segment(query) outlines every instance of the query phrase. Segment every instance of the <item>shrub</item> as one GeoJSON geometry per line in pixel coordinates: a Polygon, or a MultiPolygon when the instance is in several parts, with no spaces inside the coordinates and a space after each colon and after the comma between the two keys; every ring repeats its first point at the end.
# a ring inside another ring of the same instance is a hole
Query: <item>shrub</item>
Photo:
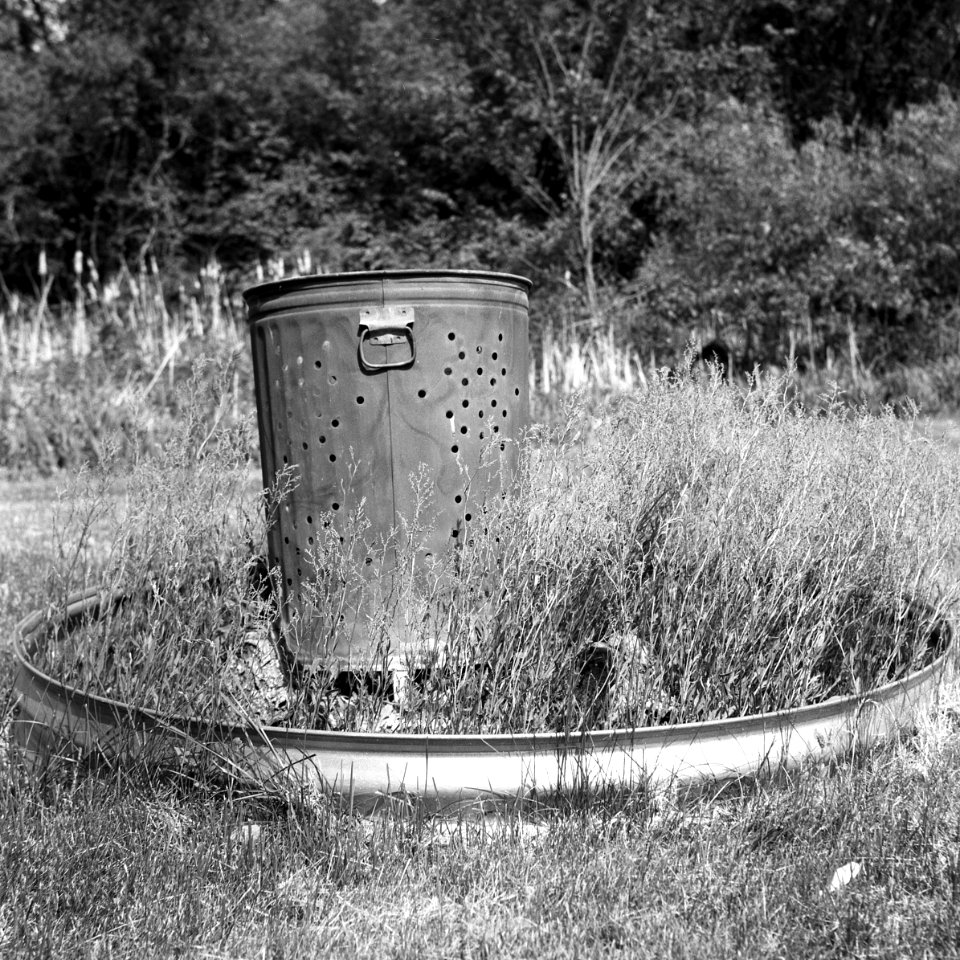
{"type": "Polygon", "coordinates": [[[728,100],[695,124],[676,124],[650,177],[659,195],[669,199],[670,220],[637,274],[640,307],[633,318],[634,336],[647,349],[679,351],[691,330],[730,340],[748,363],[784,363],[790,355],[808,370],[828,365],[832,358],[846,358],[851,365],[884,371],[896,364],[920,365],[957,352],[954,313],[960,282],[960,263],[956,255],[960,198],[954,173],[960,148],[960,104],[945,94],[940,100],[899,113],[885,132],[858,133],[831,120],[818,125],[815,136],[798,150],[792,146],[782,118],[766,110],[728,100]]]}

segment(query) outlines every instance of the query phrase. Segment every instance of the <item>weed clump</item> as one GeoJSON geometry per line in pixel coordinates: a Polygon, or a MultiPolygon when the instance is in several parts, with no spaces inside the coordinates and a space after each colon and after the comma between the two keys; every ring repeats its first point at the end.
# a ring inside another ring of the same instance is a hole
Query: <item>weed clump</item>
{"type": "MultiPolygon", "coordinates": [[[[179,440],[160,459],[138,465],[128,482],[131,498],[104,580],[113,595],[127,598],[65,637],[52,628],[36,655],[49,671],[83,688],[166,713],[312,728],[490,734],[630,727],[701,721],[795,707],[870,689],[928,664],[950,641],[947,616],[959,593],[955,533],[960,527],[960,472],[957,460],[895,419],[830,408],[811,415],[784,398],[782,382],[756,383],[745,394],[713,377],[653,380],[646,392],[623,399],[598,422],[573,402],[558,429],[536,431],[524,442],[516,487],[474,516],[450,553],[427,564],[413,562],[430,504],[384,544],[376,578],[350,567],[365,562],[332,523],[310,559],[317,585],[307,613],[334,637],[338,612],[375,590],[381,606],[369,615],[375,655],[347,673],[296,664],[284,642],[306,624],[291,601],[282,618],[276,577],[262,567],[263,509],[251,509],[250,481],[237,432],[186,417],[179,440]]],[[[363,517],[340,521],[362,531],[363,517]]]]}

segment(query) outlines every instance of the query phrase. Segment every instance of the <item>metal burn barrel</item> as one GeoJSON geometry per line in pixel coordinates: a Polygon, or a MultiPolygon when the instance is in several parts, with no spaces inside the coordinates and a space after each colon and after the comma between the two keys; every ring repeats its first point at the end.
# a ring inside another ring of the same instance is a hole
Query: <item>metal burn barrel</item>
{"type": "MultiPolygon", "coordinates": [[[[421,270],[330,274],[269,282],[245,291],[252,346],[264,485],[270,488],[281,471],[289,471],[295,484],[269,516],[268,544],[271,564],[280,567],[283,587],[283,617],[287,644],[302,663],[346,666],[368,663],[375,655],[371,604],[356,591],[338,610],[334,619],[316,605],[318,549],[332,531],[356,539],[355,519],[359,510],[364,520],[361,549],[381,556],[398,529],[408,529],[419,509],[418,523],[424,528],[415,546],[416,565],[424,565],[455,544],[488,498],[502,490],[516,471],[517,442],[528,422],[528,279],[511,275],[477,271],[421,270]]],[[[371,570],[368,579],[390,575],[389,559],[371,570]]]]}

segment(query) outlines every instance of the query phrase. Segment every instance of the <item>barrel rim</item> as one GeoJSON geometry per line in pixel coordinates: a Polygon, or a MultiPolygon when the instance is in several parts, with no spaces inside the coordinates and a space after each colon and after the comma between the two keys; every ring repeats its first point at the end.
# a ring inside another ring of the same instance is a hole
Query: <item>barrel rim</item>
{"type": "Polygon", "coordinates": [[[373,271],[353,271],[324,274],[314,274],[280,279],[257,284],[244,290],[242,295],[248,305],[259,300],[305,289],[360,282],[396,280],[428,280],[443,279],[492,281],[521,287],[527,294],[533,288],[533,281],[525,277],[505,272],[459,269],[396,269],[373,271]]]}

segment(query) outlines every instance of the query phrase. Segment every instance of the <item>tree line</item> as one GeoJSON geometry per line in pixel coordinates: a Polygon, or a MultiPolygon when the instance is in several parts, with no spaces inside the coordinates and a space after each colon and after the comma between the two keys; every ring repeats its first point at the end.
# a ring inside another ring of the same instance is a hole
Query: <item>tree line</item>
{"type": "Polygon", "coordinates": [[[537,283],[538,319],[579,327],[610,323],[650,352],[674,352],[692,332],[730,343],[742,362],[794,362],[818,367],[837,355],[868,366],[923,362],[960,349],[957,321],[960,299],[960,108],[960,5],[948,0],[309,0],[0,0],[0,271],[7,289],[29,290],[39,252],[67,278],[78,250],[105,271],[154,256],[175,279],[213,256],[230,270],[309,250],[315,266],[327,271],[428,265],[501,269],[530,275],[537,283]]]}

